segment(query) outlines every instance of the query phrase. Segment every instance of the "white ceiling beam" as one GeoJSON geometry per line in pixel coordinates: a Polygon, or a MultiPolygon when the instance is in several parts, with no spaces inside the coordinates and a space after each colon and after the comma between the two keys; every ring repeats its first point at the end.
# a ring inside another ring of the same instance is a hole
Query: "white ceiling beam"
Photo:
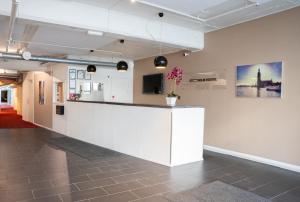
{"type": "MultiPolygon", "coordinates": [[[[194,50],[199,50],[204,48],[204,36],[203,32],[168,23],[163,21],[163,27],[161,21],[157,16],[157,20],[149,19],[99,7],[73,1],[45,0],[23,0],[19,7],[18,18],[66,26],[73,27],[81,29],[106,32],[104,34],[110,34],[127,36],[133,38],[152,41],[166,45],[177,46],[180,48],[194,50]]],[[[0,14],[7,15],[10,8],[10,0],[0,0],[0,14]]]]}

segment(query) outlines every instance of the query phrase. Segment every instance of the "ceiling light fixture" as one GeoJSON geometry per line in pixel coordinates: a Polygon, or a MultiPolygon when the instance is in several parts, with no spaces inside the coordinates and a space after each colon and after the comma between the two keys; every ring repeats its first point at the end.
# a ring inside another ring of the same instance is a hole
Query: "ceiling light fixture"
{"type": "Polygon", "coordinates": [[[95,65],[88,65],[87,68],[87,72],[90,73],[95,73],[97,68],[96,67],[95,65]]]}
{"type": "Polygon", "coordinates": [[[128,66],[127,62],[123,61],[119,61],[117,64],[117,71],[122,72],[126,72],[128,70],[128,66]]]}
{"type": "MultiPolygon", "coordinates": [[[[160,40],[160,55],[156,57],[155,56],[154,62],[154,66],[155,64],[156,69],[165,69],[167,67],[168,63],[167,58],[163,56],[162,55],[162,44],[160,40]]],[[[163,14],[165,13],[161,12],[157,14],[159,15],[158,16],[161,18],[165,15],[163,14]]],[[[162,20],[161,22],[160,38],[161,39],[162,37],[162,20]]]]}
{"type": "Polygon", "coordinates": [[[99,31],[88,30],[87,33],[89,35],[98,36],[102,36],[105,34],[103,32],[99,31]]]}
{"type": "Polygon", "coordinates": [[[154,62],[154,66],[155,64],[156,69],[165,69],[168,63],[167,59],[163,56],[159,56],[155,57],[154,62]]]}

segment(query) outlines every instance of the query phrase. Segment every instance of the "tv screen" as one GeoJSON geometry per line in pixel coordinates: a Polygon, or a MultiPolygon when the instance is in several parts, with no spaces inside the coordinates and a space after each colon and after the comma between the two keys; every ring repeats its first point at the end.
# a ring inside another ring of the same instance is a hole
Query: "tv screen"
{"type": "Polygon", "coordinates": [[[148,94],[162,94],[163,92],[163,85],[164,77],[162,73],[158,74],[146,75],[143,76],[143,93],[148,94]]]}

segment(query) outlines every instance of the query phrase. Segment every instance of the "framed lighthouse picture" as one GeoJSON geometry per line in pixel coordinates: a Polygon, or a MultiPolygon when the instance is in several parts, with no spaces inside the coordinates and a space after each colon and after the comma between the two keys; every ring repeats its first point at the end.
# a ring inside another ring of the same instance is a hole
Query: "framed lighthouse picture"
{"type": "Polygon", "coordinates": [[[282,92],[282,62],[272,62],[270,63],[259,64],[251,65],[245,65],[237,66],[236,79],[236,97],[246,97],[269,98],[281,98],[282,92]]]}

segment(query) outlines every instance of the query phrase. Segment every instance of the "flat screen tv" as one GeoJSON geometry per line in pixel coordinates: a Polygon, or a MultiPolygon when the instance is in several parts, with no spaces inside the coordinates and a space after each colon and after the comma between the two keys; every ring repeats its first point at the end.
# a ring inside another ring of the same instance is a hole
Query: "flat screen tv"
{"type": "Polygon", "coordinates": [[[164,82],[164,76],[161,72],[160,74],[144,75],[143,78],[143,93],[146,94],[163,94],[164,82]]]}

